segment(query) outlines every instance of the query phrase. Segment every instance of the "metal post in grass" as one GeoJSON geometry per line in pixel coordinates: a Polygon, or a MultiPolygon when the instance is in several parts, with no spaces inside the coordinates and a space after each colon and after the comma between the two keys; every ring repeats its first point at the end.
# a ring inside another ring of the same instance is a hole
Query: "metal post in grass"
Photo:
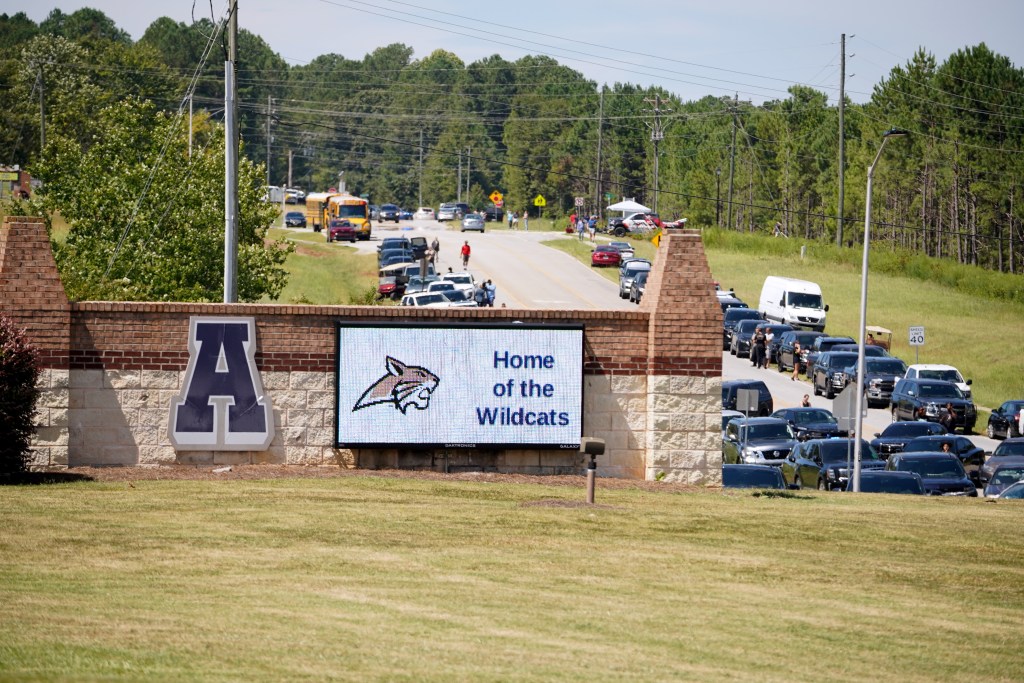
{"type": "Polygon", "coordinates": [[[603,455],[605,451],[605,442],[603,439],[588,437],[582,437],[580,447],[580,452],[590,456],[590,461],[587,468],[587,503],[592,505],[595,501],[596,459],[597,455],[603,455]]]}
{"type": "Polygon", "coordinates": [[[866,311],[867,301],[868,265],[872,196],[872,184],[874,171],[889,138],[909,136],[909,131],[894,128],[885,132],[877,153],[867,172],[866,203],[862,265],[860,313],[857,372],[857,381],[855,407],[855,430],[853,483],[852,488],[854,492],[860,492],[862,446],[863,414],[865,363],[866,311]]]}

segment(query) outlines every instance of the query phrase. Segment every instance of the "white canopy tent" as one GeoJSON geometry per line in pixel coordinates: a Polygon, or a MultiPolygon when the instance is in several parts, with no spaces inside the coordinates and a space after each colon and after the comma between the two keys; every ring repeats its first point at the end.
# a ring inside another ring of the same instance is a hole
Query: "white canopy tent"
{"type": "Polygon", "coordinates": [[[651,209],[630,199],[631,200],[626,200],[607,206],[606,209],[610,211],[620,211],[624,213],[635,213],[640,212],[647,213],[651,212],[651,209]]]}

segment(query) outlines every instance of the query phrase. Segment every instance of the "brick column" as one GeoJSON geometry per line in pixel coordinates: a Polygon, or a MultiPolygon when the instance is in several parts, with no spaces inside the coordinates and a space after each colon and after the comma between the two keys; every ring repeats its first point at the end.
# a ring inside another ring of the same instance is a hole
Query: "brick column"
{"type": "Polygon", "coordinates": [[[41,397],[37,409],[32,465],[38,467],[67,465],[68,439],[68,405],[70,330],[70,304],[59,275],[44,222],[41,218],[7,216],[0,231],[0,312],[12,318],[18,326],[25,329],[29,340],[39,351],[41,397]]]}
{"type": "Polygon", "coordinates": [[[698,230],[665,229],[640,308],[649,310],[647,413],[648,417],[646,479],[662,476],[667,480],[694,483],[714,483],[720,480],[721,349],[720,336],[722,316],[698,230]]]}

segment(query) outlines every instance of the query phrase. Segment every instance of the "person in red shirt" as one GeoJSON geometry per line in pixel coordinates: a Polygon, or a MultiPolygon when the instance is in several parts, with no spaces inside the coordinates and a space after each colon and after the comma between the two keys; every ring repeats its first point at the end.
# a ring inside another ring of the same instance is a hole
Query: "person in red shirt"
{"type": "Polygon", "coordinates": [[[466,240],[463,246],[462,245],[461,252],[464,269],[468,264],[470,258],[471,250],[470,246],[466,240]]]}

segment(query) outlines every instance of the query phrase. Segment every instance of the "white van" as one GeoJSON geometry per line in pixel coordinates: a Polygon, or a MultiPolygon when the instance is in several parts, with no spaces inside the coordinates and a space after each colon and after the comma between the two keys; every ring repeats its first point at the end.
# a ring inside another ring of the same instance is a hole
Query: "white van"
{"type": "Polygon", "coordinates": [[[817,283],[784,277],[768,276],[765,280],[760,297],[759,311],[767,320],[800,328],[824,332],[828,306],[823,304],[821,289],[817,283]]]}

